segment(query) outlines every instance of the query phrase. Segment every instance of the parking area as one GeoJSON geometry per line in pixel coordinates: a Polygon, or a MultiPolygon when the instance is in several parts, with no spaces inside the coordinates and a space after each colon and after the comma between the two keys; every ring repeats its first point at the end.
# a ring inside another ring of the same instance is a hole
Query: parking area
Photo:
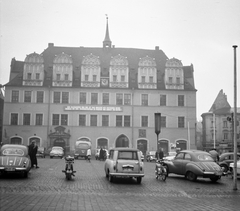
{"type": "MultiPolygon", "coordinates": [[[[161,181],[155,179],[154,173],[155,163],[145,162],[145,175],[140,186],[135,180],[127,179],[118,179],[111,183],[106,179],[104,169],[103,171],[104,162],[93,160],[90,163],[84,160],[75,160],[74,168],[77,172],[75,177],[69,181],[65,179],[65,175],[61,172],[64,168],[65,160],[58,158],[51,159],[47,157],[45,158],[38,158],[40,169],[32,169],[30,173],[29,178],[25,179],[14,175],[0,178],[0,211],[11,210],[72,210],[155,210],[165,210],[169,211],[178,210],[215,210],[219,211],[224,210],[237,210],[240,206],[240,191],[233,191],[233,180],[229,177],[223,177],[218,183],[213,183],[208,179],[199,179],[195,182],[191,182],[180,176],[170,175],[165,182],[161,181]]],[[[237,183],[239,190],[240,188],[240,179],[237,183]]]]}

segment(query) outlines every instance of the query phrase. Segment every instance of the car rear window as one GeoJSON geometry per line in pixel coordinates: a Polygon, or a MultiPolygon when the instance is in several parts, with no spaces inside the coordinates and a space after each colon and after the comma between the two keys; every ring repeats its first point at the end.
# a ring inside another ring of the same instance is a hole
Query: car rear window
{"type": "Polygon", "coordinates": [[[118,155],[118,159],[135,160],[138,160],[137,151],[119,151],[118,155]]]}
{"type": "Polygon", "coordinates": [[[198,160],[203,161],[214,161],[210,155],[203,154],[199,154],[198,156],[198,160]]]}
{"type": "Polygon", "coordinates": [[[23,156],[24,155],[24,151],[22,149],[12,148],[8,148],[10,149],[5,149],[2,154],[5,155],[16,155],[23,156]]]}

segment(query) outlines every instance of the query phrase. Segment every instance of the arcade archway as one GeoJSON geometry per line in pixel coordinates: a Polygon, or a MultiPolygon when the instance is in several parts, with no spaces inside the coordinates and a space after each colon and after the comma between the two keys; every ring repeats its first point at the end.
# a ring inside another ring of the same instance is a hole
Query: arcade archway
{"type": "Polygon", "coordinates": [[[187,148],[187,141],[185,140],[177,140],[176,143],[176,149],[180,151],[182,150],[186,150],[187,148]]]}
{"type": "Polygon", "coordinates": [[[169,142],[170,141],[166,140],[162,139],[164,140],[158,140],[157,147],[158,152],[159,151],[161,147],[163,149],[164,155],[168,155],[169,149],[169,142]]]}
{"type": "Polygon", "coordinates": [[[97,149],[101,148],[106,149],[108,149],[108,140],[105,138],[99,138],[97,141],[97,149]]]}
{"type": "Polygon", "coordinates": [[[20,137],[11,137],[10,142],[10,144],[22,144],[22,138],[20,137]]]}

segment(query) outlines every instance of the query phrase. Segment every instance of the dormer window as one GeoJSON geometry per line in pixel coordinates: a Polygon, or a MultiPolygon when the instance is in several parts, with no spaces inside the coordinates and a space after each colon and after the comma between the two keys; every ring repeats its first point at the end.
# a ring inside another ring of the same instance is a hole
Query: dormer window
{"type": "Polygon", "coordinates": [[[31,80],[32,74],[30,73],[27,74],[27,79],[30,80],[31,80]]]}
{"type": "Polygon", "coordinates": [[[117,75],[113,75],[113,82],[117,82],[117,75]]]}
{"type": "Polygon", "coordinates": [[[146,79],[145,76],[142,76],[141,82],[144,83],[147,81],[144,79],[146,79]]]}
{"type": "Polygon", "coordinates": [[[172,84],[173,82],[173,78],[171,77],[169,77],[169,84],[172,84]]]}
{"type": "Polygon", "coordinates": [[[121,75],[121,82],[125,82],[125,75],[121,75]]]}
{"type": "Polygon", "coordinates": [[[87,75],[85,75],[85,81],[88,81],[89,80],[89,76],[87,75]]]}
{"type": "Polygon", "coordinates": [[[97,80],[97,75],[93,75],[93,81],[96,82],[97,80]]]}

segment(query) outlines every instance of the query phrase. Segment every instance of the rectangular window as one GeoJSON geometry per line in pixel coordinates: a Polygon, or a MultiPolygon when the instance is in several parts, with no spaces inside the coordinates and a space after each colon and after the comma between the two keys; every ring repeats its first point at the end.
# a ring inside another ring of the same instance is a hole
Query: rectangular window
{"type": "Polygon", "coordinates": [[[97,126],[97,115],[90,115],[90,126],[97,126]]]}
{"type": "Polygon", "coordinates": [[[98,103],[98,93],[91,93],[91,104],[93,105],[97,105],[98,103]]]}
{"type": "Polygon", "coordinates": [[[125,82],[125,76],[123,75],[121,75],[121,82],[125,82]]]}
{"type": "Polygon", "coordinates": [[[52,125],[59,125],[60,115],[58,114],[53,114],[52,119],[52,125]]]}
{"type": "Polygon", "coordinates": [[[18,114],[16,113],[11,113],[11,125],[18,125],[18,114]]]}
{"type": "Polygon", "coordinates": [[[79,126],[86,126],[86,115],[84,115],[80,114],[79,117],[79,126]]]}
{"type": "Polygon", "coordinates": [[[43,125],[43,114],[36,114],[36,120],[35,125],[43,125]]]}
{"type": "Polygon", "coordinates": [[[228,126],[226,119],[225,121],[224,119],[223,124],[223,128],[227,128],[228,126]]]}
{"type": "Polygon", "coordinates": [[[67,74],[64,75],[64,80],[68,81],[69,79],[69,75],[67,74]]]}
{"type": "Polygon", "coordinates": [[[117,75],[113,75],[113,82],[117,82],[117,75]]]}
{"type": "Polygon", "coordinates": [[[24,102],[31,102],[31,91],[25,91],[24,94],[24,102]]]}
{"type": "Polygon", "coordinates": [[[117,115],[116,118],[116,126],[118,127],[122,127],[122,116],[121,115],[117,115]]]}
{"type": "Polygon", "coordinates": [[[173,82],[173,78],[171,77],[169,77],[169,84],[172,84],[173,82]]]}
{"type": "Polygon", "coordinates": [[[178,117],[178,128],[184,128],[185,126],[185,118],[183,117],[178,117]]]}
{"type": "Polygon", "coordinates": [[[228,140],[228,133],[226,131],[223,135],[224,135],[223,139],[224,137],[224,140],[228,140]]]}
{"type": "Polygon", "coordinates": [[[166,106],[166,95],[160,95],[160,106],[166,106]]]}
{"type": "Polygon", "coordinates": [[[44,93],[43,91],[37,91],[37,97],[36,102],[39,103],[43,103],[44,93]]]}
{"type": "Polygon", "coordinates": [[[184,95],[178,95],[178,106],[184,106],[184,95]]]}
{"type": "Polygon", "coordinates": [[[141,123],[142,127],[148,127],[148,116],[142,116],[142,122],[141,123]]]}
{"type": "Polygon", "coordinates": [[[89,75],[85,75],[85,81],[88,81],[89,79],[89,75]]]}
{"type": "Polygon", "coordinates": [[[86,104],[86,93],[82,92],[80,92],[80,104],[86,104]]]}
{"type": "Polygon", "coordinates": [[[109,93],[103,93],[102,96],[102,104],[105,105],[109,105],[109,93]]]}
{"type": "Polygon", "coordinates": [[[140,77],[142,78],[141,82],[144,83],[146,82],[146,80],[145,76],[140,77]]]}
{"type": "Polygon", "coordinates": [[[54,92],[54,98],[53,103],[60,103],[60,101],[61,93],[59,92],[54,92]]]}
{"type": "Polygon", "coordinates": [[[144,106],[148,106],[148,94],[142,94],[142,105],[144,106]]]}
{"type": "Polygon", "coordinates": [[[59,81],[61,79],[61,75],[60,74],[56,74],[56,79],[59,81]]]}
{"type": "Polygon", "coordinates": [[[150,76],[149,78],[149,82],[152,83],[153,83],[153,76],[150,76]]]}
{"type": "Polygon", "coordinates": [[[124,115],[124,127],[130,127],[130,116],[126,115],[125,117],[124,115]]]}
{"type": "Polygon", "coordinates": [[[102,115],[102,126],[109,126],[109,116],[107,115],[102,115]]]}
{"type": "Polygon", "coordinates": [[[40,78],[40,73],[36,73],[36,80],[39,80],[40,78]]]}
{"type": "Polygon", "coordinates": [[[68,115],[66,114],[61,114],[61,125],[68,125],[68,115]]]}
{"type": "Polygon", "coordinates": [[[63,103],[68,104],[69,102],[69,92],[62,92],[62,103],[65,104],[63,103]]]}
{"type": "Polygon", "coordinates": [[[166,128],[166,116],[161,116],[161,126],[162,128],[166,128]]]}
{"type": "Polygon", "coordinates": [[[31,75],[31,73],[27,73],[27,79],[30,80],[31,80],[32,73],[31,75]]]}
{"type": "Polygon", "coordinates": [[[93,81],[96,82],[97,80],[97,75],[93,75],[93,81]]]}
{"type": "Polygon", "coordinates": [[[23,114],[23,125],[30,125],[30,114],[23,114]]]}
{"type": "Polygon", "coordinates": [[[19,91],[15,90],[13,90],[12,93],[12,102],[19,102],[19,91]]]}
{"type": "Polygon", "coordinates": [[[131,94],[124,94],[124,105],[131,105],[131,94]]]}
{"type": "Polygon", "coordinates": [[[116,96],[116,105],[123,105],[123,94],[119,93],[117,93],[116,96]]]}
{"type": "Polygon", "coordinates": [[[177,85],[180,85],[180,77],[176,77],[176,81],[177,85]]]}

